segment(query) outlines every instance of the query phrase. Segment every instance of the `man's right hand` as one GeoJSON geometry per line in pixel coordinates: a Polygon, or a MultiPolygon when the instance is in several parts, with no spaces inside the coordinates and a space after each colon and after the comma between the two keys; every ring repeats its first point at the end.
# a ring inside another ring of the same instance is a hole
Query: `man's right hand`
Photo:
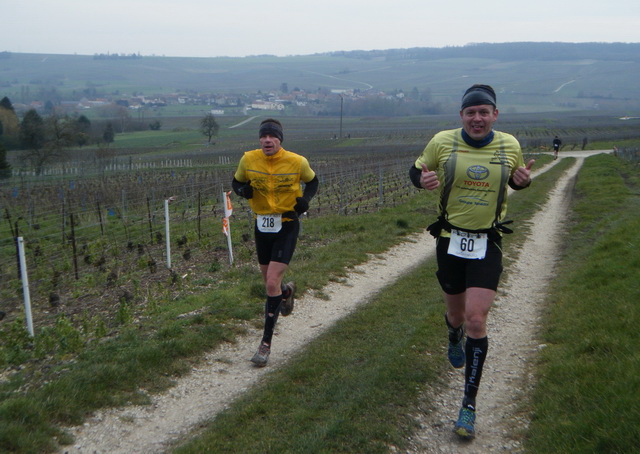
{"type": "Polygon", "coordinates": [[[434,190],[440,186],[440,182],[435,171],[429,171],[426,164],[422,163],[422,171],[420,179],[420,183],[422,187],[428,190],[434,190]]]}
{"type": "Polygon", "coordinates": [[[237,194],[246,199],[251,199],[253,196],[253,189],[249,181],[242,186],[238,189],[237,194]]]}

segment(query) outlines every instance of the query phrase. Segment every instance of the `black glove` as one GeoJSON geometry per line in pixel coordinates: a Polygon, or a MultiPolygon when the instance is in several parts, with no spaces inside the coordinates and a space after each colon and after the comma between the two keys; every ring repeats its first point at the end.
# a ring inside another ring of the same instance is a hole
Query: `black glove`
{"type": "Polygon", "coordinates": [[[296,200],[297,204],[294,206],[294,210],[299,216],[309,210],[309,203],[305,198],[301,197],[297,197],[296,200]]]}
{"type": "Polygon", "coordinates": [[[236,191],[238,195],[246,199],[251,199],[253,196],[253,188],[248,181],[247,183],[238,188],[238,190],[236,191]]]}

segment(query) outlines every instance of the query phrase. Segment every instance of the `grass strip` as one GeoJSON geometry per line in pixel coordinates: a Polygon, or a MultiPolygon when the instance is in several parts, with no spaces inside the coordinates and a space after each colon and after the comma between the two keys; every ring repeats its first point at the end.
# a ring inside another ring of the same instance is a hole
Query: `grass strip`
{"type": "Polygon", "coordinates": [[[567,252],[558,267],[557,278],[548,296],[548,306],[544,319],[543,341],[547,346],[541,353],[536,373],[538,385],[531,399],[534,417],[529,431],[526,445],[528,452],[581,453],[610,453],[637,452],[637,441],[640,437],[640,402],[636,390],[640,388],[640,353],[636,347],[640,342],[638,327],[640,319],[640,258],[637,232],[640,228],[639,176],[637,167],[607,155],[588,158],[578,178],[573,207],[573,225],[566,239],[567,252]]]}

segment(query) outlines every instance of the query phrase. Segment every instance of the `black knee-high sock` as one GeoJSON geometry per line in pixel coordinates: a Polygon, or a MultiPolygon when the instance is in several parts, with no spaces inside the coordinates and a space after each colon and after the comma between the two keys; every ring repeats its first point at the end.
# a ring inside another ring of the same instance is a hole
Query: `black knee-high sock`
{"type": "Polygon", "coordinates": [[[465,348],[466,359],[465,376],[465,388],[463,406],[475,410],[476,408],[476,398],[482,374],[483,367],[487,353],[488,347],[488,337],[477,339],[467,337],[465,348]]]}
{"type": "Polygon", "coordinates": [[[271,341],[273,336],[275,325],[277,321],[280,310],[280,306],[282,302],[282,294],[277,296],[268,296],[266,301],[265,308],[265,321],[264,332],[262,342],[268,344],[266,345],[271,345],[271,341]]]}

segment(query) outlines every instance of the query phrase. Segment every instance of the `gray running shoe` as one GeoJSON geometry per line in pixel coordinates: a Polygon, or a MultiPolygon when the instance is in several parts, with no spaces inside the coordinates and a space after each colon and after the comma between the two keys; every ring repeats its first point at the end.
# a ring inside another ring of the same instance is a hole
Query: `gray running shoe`
{"type": "Polygon", "coordinates": [[[251,360],[254,364],[260,367],[266,366],[270,353],[270,346],[263,343],[261,343],[258,350],[254,355],[251,360]]]}
{"type": "Polygon", "coordinates": [[[285,300],[284,298],[281,306],[280,315],[287,316],[291,314],[294,308],[294,299],[296,287],[294,282],[289,282],[285,285],[289,290],[289,295],[285,300]]]}

